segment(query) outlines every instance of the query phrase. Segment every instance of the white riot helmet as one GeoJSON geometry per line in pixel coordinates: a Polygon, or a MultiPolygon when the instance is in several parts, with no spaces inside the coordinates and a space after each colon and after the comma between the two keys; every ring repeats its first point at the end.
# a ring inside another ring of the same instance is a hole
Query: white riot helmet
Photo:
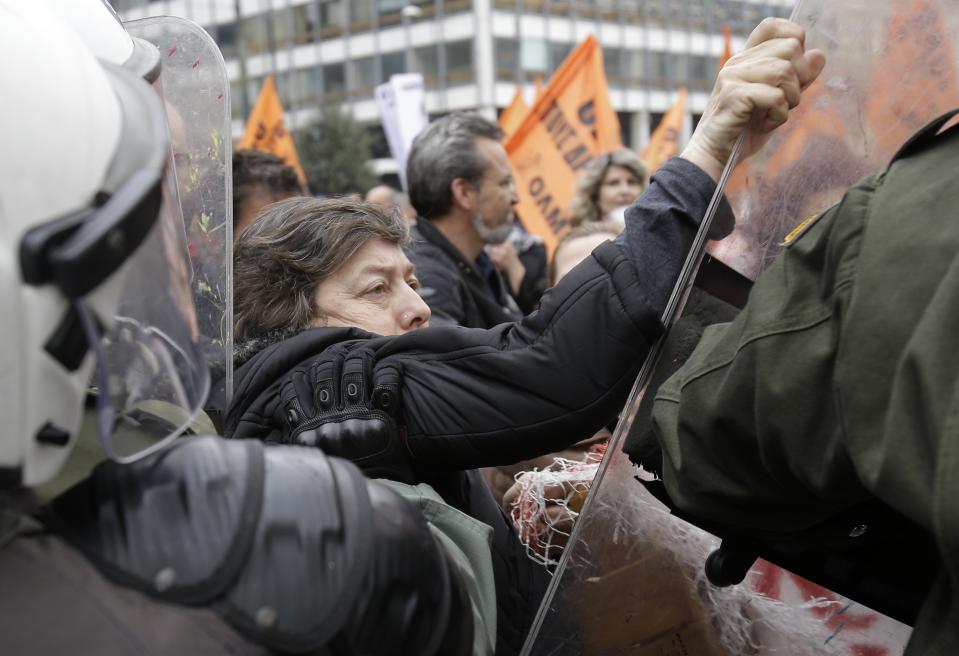
{"type": "Polygon", "coordinates": [[[169,16],[153,17],[123,23],[106,0],[33,0],[42,2],[68,23],[97,58],[114,63],[149,82],[163,100],[172,149],[164,189],[168,205],[179,205],[183,220],[180,228],[189,247],[191,285],[204,354],[216,384],[211,392],[207,409],[215,418],[226,409],[232,385],[232,263],[231,114],[229,96],[230,84],[224,61],[216,43],[199,25],[182,18],[169,16]]]}
{"type": "Polygon", "coordinates": [[[155,46],[147,41],[133,37],[123,28],[119,17],[111,5],[105,0],[41,0],[70,26],[98,59],[120,65],[128,71],[152,83],[160,73],[160,55],[155,46]]]}
{"type": "Polygon", "coordinates": [[[0,48],[7,63],[0,71],[0,85],[5,95],[0,118],[8,128],[0,160],[0,337],[0,408],[5,424],[0,440],[0,487],[41,485],[57,474],[76,440],[87,395],[95,399],[97,432],[107,454],[122,462],[153,451],[187,427],[209,387],[206,371],[195,350],[197,331],[179,213],[164,205],[163,180],[169,147],[162,103],[146,82],[119,67],[96,60],[74,33],[39,3],[0,0],[0,48]]]}

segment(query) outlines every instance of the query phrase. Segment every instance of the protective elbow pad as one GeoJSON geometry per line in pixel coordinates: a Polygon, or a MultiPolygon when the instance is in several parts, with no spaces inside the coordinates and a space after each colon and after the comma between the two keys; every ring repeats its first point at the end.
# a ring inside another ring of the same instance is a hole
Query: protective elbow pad
{"type": "Polygon", "coordinates": [[[373,511],[373,553],[364,588],[357,605],[357,611],[344,631],[345,648],[334,650],[338,654],[380,654],[467,655],[472,653],[473,631],[472,607],[455,565],[435,538],[422,514],[399,494],[375,481],[368,481],[367,486],[373,511]]]}
{"type": "Polygon", "coordinates": [[[229,624],[252,641],[280,652],[331,654],[458,654],[445,646],[466,644],[462,632],[472,630],[469,601],[463,612],[460,584],[422,514],[397,494],[367,478],[348,461],[328,457],[316,449],[262,445],[255,441],[238,441],[209,437],[191,437],[177,441],[170,448],[130,465],[104,462],[85,480],[53,501],[45,510],[45,522],[92,561],[106,578],[165,602],[214,608],[229,624]]]}

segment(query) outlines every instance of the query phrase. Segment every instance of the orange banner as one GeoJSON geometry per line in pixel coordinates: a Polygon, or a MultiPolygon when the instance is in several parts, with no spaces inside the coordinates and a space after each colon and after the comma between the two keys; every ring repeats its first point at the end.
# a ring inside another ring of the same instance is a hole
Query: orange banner
{"type": "Polygon", "coordinates": [[[663,117],[651,135],[648,143],[640,154],[647,164],[649,172],[653,173],[669,159],[678,153],[679,139],[682,131],[685,114],[687,95],[686,87],[681,87],[676,100],[672,106],[663,117]]]}
{"type": "Polygon", "coordinates": [[[927,0],[913,0],[896,12],[889,21],[875,77],[866,102],[866,119],[869,126],[879,138],[880,150],[890,156],[916,131],[930,119],[959,105],[959,86],[957,82],[956,59],[950,44],[952,35],[943,22],[938,3],[927,0]]]}
{"type": "Polygon", "coordinates": [[[300,163],[292,136],[286,128],[282,106],[273,79],[270,74],[264,81],[261,91],[248,119],[243,136],[237,145],[237,149],[247,148],[271,153],[296,170],[301,181],[306,185],[306,179],[300,163]]]}
{"type": "Polygon", "coordinates": [[[499,118],[499,124],[508,139],[519,126],[530,109],[523,96],[522,86],[517,84],[513,99],[509,106],[504,109],[499,118]]]}
{"type": "Polygon", "coordinates": [[[534,75],[534,103],[539,99],[543,92],[544,88],[543,79],[541,75],[534,75]]]}
{"type": "Polygon", "coordinates": [[[776,131],[771,139],[778,141],[772,160],[767,163],[765,175],[769,180],[775,179],[806,156],[807,150],[827,140],[840,145],[847,135],[847,128],[834,101],[830,102],[829,93],[824,79],[822,75],[813,84],[803,92],[800,105],[791,111],[789,121],[794,125],[799,125],[803,128],[789,131],[776,131]],[[807,119],[807,114],[815,116],[815,120],[807,119]]]}
{"type": "Polygon", "coordinates": [[[732,53],[731,30],[728,24],[724,24],[722,29],[724,41],[724,46],[723,51],[719,58],[717,70],[721,69],[732,56],[733,52],[732,53]]]}
{"type": "Polygon", "coordinates": [[[568,211],[581,169],[597,154],[622,147],[618,118],[610,103],[601,49],[595,38],[590,36],[571,53],[557,70],[516,131],[505,143],[514,171],[519,199],[517,214],[528,231],[542,238],[550,256],[568,227],[568,211]]]}

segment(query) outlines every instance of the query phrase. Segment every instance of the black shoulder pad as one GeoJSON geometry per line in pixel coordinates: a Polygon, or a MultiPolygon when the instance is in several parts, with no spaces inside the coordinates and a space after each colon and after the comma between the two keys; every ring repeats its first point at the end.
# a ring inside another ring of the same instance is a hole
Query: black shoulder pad
{"type": "Polygon", "coordinates": [[[373,512],[365,478],[358,469],[346,461],[327,457],[317,449],[306,447],[275,446],[266,448],[266,482],[263,501],[263,510],[249,557],[237,581],[220,605],[222,614],[239,631],[257,642],[283,652],[303,652],[322,648],[338,633],[356,611],[357,598],[363,593],[373,554],[373,512]]]}
{"type": "Polygon", "coordinates": [[[255,441],[228,441],[213,437],[191,437],[178,440],[172,447],[133,464],[120,465],[111,461],[100,464],[88,478],[53,501],[47,508],[44,519],[49,526],[86,555],[109,579],[167,601],[188,604],[206,603],[221,595],[237,576],[247,558],[262,506],[264,484],[263,446],[255,441]]]}

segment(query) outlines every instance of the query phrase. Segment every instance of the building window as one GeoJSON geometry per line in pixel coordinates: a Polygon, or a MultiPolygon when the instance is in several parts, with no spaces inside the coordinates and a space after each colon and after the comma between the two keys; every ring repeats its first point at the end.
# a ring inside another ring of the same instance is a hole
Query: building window
{"type": "Polygon", "coordinates": [[[607,78],[610,83],[622,83],[627,79],[628,63],[627,53],[621,48],[609,48],[603,47],[603,53],[604,67],[607,78]]]}
{"type": "Polygon", "coordinates": [[[211,30],[217,44],[220,48],[224,57],[232,57],[237,55],[236,44],[237,37],[236,22],[231,22],[218,25],[211,30]]]}
{"type": "Polygon", "coordinates": [[[697,55],[691,55],[689,58],[689,64],[690,68],[689,72],[690,86],[696,89],[705,90],[709,89],[715,78],[716,73],[718,69],[718,60],[712,57],[697,55]]]}
{"type": "Polygon", "coordinates": [[[471,79],[473,71],[473,44],[472,40],[466,40],[445,44],[446,52],[447,74],[447,81],[451,83],[462,82],[471,79]]]}
{"type": "MultiPolygon", "coordinates": [[[[231,113],[233,117],[245,118],[243,103],[242,86],[241,82],[237,80],[231,82],[230,86],[231,104],[231,113]]],[[[248,103],[253,101],[248,99],[248,103]]]]}
{"type": "Polygon", "coordinates": [[[627,83],[641,83],[645,78],[643,51],[637,50],[623,50],[623,56],[625,60],[624,64],[625,68],[625,76],[627,83]]]}
{"type": "Polygon", "coordinates": [[[573,43],[549,42],[549,70],[551,72],[559,67],[573,49],[574,45],[573,43]]]}
{"type": "Polygon", "coordinates": [[[321,96],[321,68],[314,66],[309,68],[299,69],[295,72],[295,88],[299,93],[299,103],[304,104],[309,104],[317,101],[321,96]]]}
{"type": "Polygon", "coordinates": [[[345,68],[342,62],[323,65],[322,72],[323,87],[325,94],[329,94],[342,93],[346,89],[345,74],[345,68]]]}
{"type": "Polygon", "coordinates": [[[392,157],[386,137],[385,132],[380,121],[365,126],[370,137],[371,154],[374,159],[383,158],[388,158],[392,157]]]}
{"type": "Polygon", "coordinates": [[[319,19],[320,35],[324,37],[336,36],[342,33],[343,27],[345,21],[344,0],[320,0],[319,9],[319,19]]]}
{"type": "Polygon", "coordinates": [[[273,47],[278,48],[285,47],[289,45],[293,42],[295,29],[292,12],[288,9],[284,9],[266,13],[268,28],[272,30],[273,47]]]}
{"type": "Polygon", "coordinates": [[[295,41],[298,44],[310,43],[319,32],[320,18],[320,10],[316,3],[310,3],[310,4],[298,6],[293,8],[293,14],[295,41]]]}
{"type": "Polygon", "coordinates": [[[465,40],[445,44],[446,52],[447,67],[450,71],[473,67],[473,45],[472,40],[465,40]]]}
{"type": "Polygon", "coordinates": [[[378,81],[376,75],[376,65],[375,58],[371,56],[352,60],[350,63],[352,70],[351,84],[354,91],[370,90],[378,81]]]}
{"type": "Polygon", "coordinates": [[[256,15],[248,16],[243,18],[240,24],[239,37],[244,54],[248,56],[266,51],[268,47],[268,42],[266,24],[261,13],[256,15]]]}
{"type": "Polygon", "coordinates": [[[405,53],[401,50],[382,54],[382,82],[388,81],[392,75],[406,72],[405,63],[405,53]]]}
{"type": "Polygon", "coordinates": [[[519,53],[521,66],[524,71],[544,72],[549,69],[549,61],[550,55],[546,40],[534,39],[522,39],[520,43],[519,53]]]}
{"type": "Polygon", "coordinates": [[[646,52],[646,59],[647,69],[645,72],[646,82],[652,85],[662,87],[666,86],[668,75],[668,67],[667,56],[673,56],[663,52],[646,52]]]}
{"type": "Polygon", "coordinates": [[[467,11],[472,8],[472,0],[442,0],[443,6],[443,11],[446,15],[467,11]]]}
{"type": "Polygon", "coordinates": [[[351,31],[363,31],[372,28],[372,8],[370,0],[353,0],[348,3],[349,8],[350,26],[351,31]]]}
{"type": "Polygon", "coordinates": [[[622,143],[628,147],[632,142],[632,122],[633,114],[625,112],[617,112],[617,116],[620,125],[621,139],[622,143]]]}
{"type": "Polygon", "coordinates": [[[438,45],[429,45],[416,48],[414,51],[414,70],[422,74],[424,78],[425,85],[429,88],[435,88],[438,76],[438,45]]]}
{"type": "Polygon", "coordinates": [[[497,79],[502,80],[511,80],[515,79],[518,65],[518,48],[516,39],[506,39],[498,38],[494,42],[496,75],[497,79]]]}

